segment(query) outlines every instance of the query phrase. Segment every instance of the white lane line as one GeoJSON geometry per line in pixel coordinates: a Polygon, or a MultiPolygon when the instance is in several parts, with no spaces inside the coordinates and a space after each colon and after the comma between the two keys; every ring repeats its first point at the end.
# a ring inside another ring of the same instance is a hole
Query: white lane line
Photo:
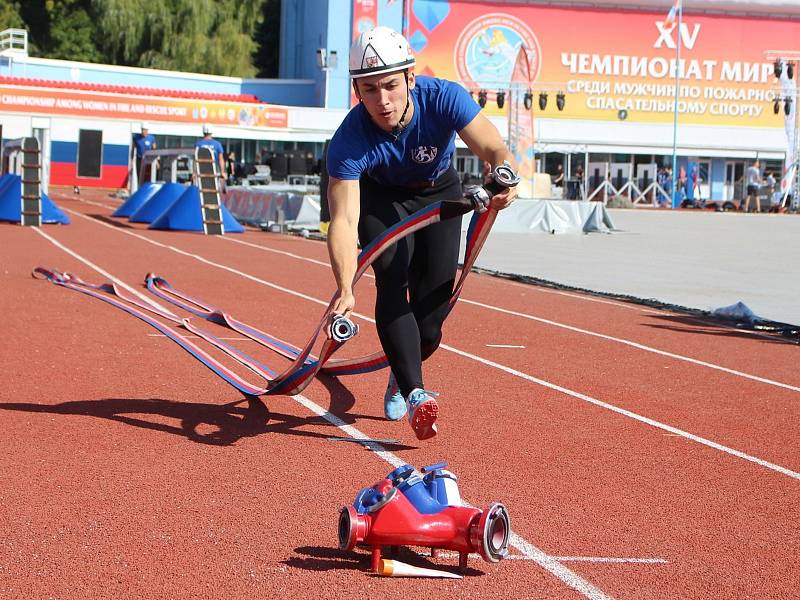
{"type": "MultiPolygon", "coordinates": [[[[592,557],[570,556],[553,557],[562,562],[581,562],[604,563],[644,564],[669,564],[668,560],[657,558],[634,558],[612,557],[592,557]]],[[[527,559],[527,557],[520,556],[519,559],[527,559]]]]}
{"type": "Polygon", "coordinates": [[[744,378],[793,391],[800,392],[800,387],[746,373],[719,365],[662,350],[621,338],[595,332],[543,318],[482,303],[462,298],[460,301],[469,304],[506,314],[546,324],[579,333],[626,345],[637,349],[716,370],[744,378]]]}
{"type": "MultiPolygon", "coordinates": [[[[565,394],[638,421],[680,436],[733,456],[737,457],[793,478],[800,480],[800,474],[788,469],[684,431],[580,393],[532,376],[512,368],[441,343],[441,348],[484,365],[493,367],[508,374],[565,394]]],[[[160,247],[171,249],[179,254],[194,258],[201,262],[238,275],[242,277],[294,296],[300,297],[327,307],[328,303],[295,291],[277,285],[229,267],[179,249],[156,242],[148,238],[85,216],[75,212],[75,214],[91,222],[137,238],[160,247]]],[[[358,316],[366,321],[374,323],[373,319],[359,314],[358,316]]]]}
{"type": "MultiPolygon", "coordinates": [[[[172,313],[168,309],[162,306],[156,301],[120,280],[71,250],[43,231],[38,227],[33,227],[34,231],[47,239],[61,250],[87,265],[120,287],[125,289],[147,304],[155,307],[166,313],[172,313]]],[[[69,213],[73,211],[67,209],[69,213]]]]}
{"type": "MultiPolygon", "coordinates": [[[[574,332],[596,337],[635,348],[644,351],[720,371],[736,376],[794,391],[800,392],[800,387],[736,370],[712,363],[662,350],[629,340],[595,332],[536,316],[491,305],[467,299],[462,296],[459,301],[489,310],[514,316],[569,330],[574,332]]],[[[267,251],[285,254],[290,257],[320,265],[330,267],[329,263],[271,249],[260,245],[229,238],[222,238],[233,242],[242,244],[267,251]]],[[[628,307],[619,303],[600,299],[591,299],[597,302],[619,306],[628,307]]],[[[543,290],[561,294],[583,299],[581,296],[552,290],[543,290]]],[[[751,332],[755,337],[770,337],[758,332],[751,332]]],[[[644,310],[641,312],[649,312],[660,315],[665,313],[644,310]]],[[[709,324],[697,319],[702,324],[709,324]]]]}
{"type": "Polygon", "coordinates": [[[486,347],[495,348],[521,349],[523,349],[526,347],[523,345],[518,345],[498,344],[485,344],[486,347]]]}
{"type": "Polygon", "coordinates": [[[441,348],[446,349],[456,354],[482,363],[531,382],[622,415],[646,424],[701,444],[796,479],[800,480],[800,473],[755,457],[712,441],[638,414],[553,383],[543,380],[490,360],[481,358],[442,343],[441,348]]]}

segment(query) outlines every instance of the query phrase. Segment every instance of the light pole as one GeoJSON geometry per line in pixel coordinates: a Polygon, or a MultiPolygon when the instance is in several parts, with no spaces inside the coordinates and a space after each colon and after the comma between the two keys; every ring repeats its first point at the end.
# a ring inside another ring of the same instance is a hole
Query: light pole
{"type": "Polygon", "coordinates": [[[336,50],[328,50],[324,48],[319,48],[317,51],[317,65],[325,73],[324,88],[324,108],[328,109],[328,98],[329,76],[330,71],[336,69],[338,65],[338,54],[336,50]]]}
{"type": "Polygon", "coordinates": [[[782,51],[768,51],[764,53],[769,61],[774,59],[774,73],[781,86],[775,100],[775,113],[780,114],[781,103],[785,119],[785,126],[787,134],[787,146],[785,170],[788,178],[784,195],[781,206],[785,201],[790,192],[792,197],[791,209],[800,210],[800,112],[797,105],[800,98],[798,91],[798,80],[800,68],[800,51],[796,50],[782,51]]]}

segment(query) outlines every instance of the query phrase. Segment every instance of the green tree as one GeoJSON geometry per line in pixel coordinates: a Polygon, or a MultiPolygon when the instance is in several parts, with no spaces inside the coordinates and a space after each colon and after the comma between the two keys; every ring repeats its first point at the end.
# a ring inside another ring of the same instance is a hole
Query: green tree
{"type": "Polygon", "coordinates": [[[98,47],[97,40],[99,36],[96,24],[92,17],[90,0],[26,0],[22,5],[20,13],[29,32],[31,47],[30,53],[34,56],[91,62],[103,61],[103,56],[98,47]]]}
{"type": "Polygon", "coordinates": [[[25,24],[20,14],[20,7],[18,2],[11,0],[0,0],[0,30],[11,28],[25,28],[25,24]]]}
{"type": "Polygon", "coordinates": [[[95,23],[85,9],[81,7],[72,6],[62,3],[53,10],[50,31],[50,46],[47,53],[48,57],[53,58],[89,62],[103,62],[104,58],[96,43],[97,31],[95,23]]]}
{"type": "Polygon", "coordinates": [[[256,43],[252,37],[261,20],[262,0],[165,0],[158,2],[143,0],[90,0],[100,28],[105,33],[100,45],[110,63],[245,77],[253,77],[256,72],[252,57],[256,50],[256,43]]]}

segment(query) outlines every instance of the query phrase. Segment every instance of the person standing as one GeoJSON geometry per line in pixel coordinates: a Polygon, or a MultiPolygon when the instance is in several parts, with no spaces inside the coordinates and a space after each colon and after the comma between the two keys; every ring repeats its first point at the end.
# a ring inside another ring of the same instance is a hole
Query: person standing
{"type": "MultiPolygon", "coordinates": [[[[332,314],[348,317],[356,305],[352,284],[357,262],[359,240],[363,247],[410,214],[435,202],[463,198],[460,179],[452,163],[457,133],[474,154],[494,167],[514,161],[498,132],[464,88],[454,82],[414,75],[415,58],[405,37],[383,25],[361,34],[350,50],[349,70],[358,104],[347,115],[330,142],[326,158],[329,176],[328,197],[331,218],[328,234],[328,249],[338,290],[332,314]]],[[[377,291],[375,318],[379,338],[392,370],[384,399],[384,414],[388,420],[399,420],[406,414],[418,440],[436,436],[439,408],[434,393],[425,389],[421,365],[439,346],[456,275],[460,243],[461,219],[455,218],[429,225],[387,249],[373,264],[377,291]]],[[[509,188],[491,198],[491,209],[501,210],[513,202],[517,190],[509,188]]]]}
{"type": "Polygon", "coordinates": [[[762,183],[762,179],[760,171],[760,163],[758,159],[748,168],[746,173],[747,195],[744,207],[744,212],[750,212],[751,208],[751,198],[755,198],[756,212],[761,212],[760,203],[759,189],[762,183]]]}
{"type": "Polygon", "coordinates": [[[208,124],[204,124],[202,129],[203,137],[195,143],[195,148],[204,147],[212,149],[212,154],[218,162],[219,168],[219,178],[224,180],[226,175],[224,150],[219,141],[213,139],[211,126],[208,124]]]}
{"type": "Polygon", "coordinates": [[[141,123],[140,128],[140,133],[134,134],[131,149],[130,155],[134,163],[136,174],[141,177],[140,171],[142,163],[142,159],[145,152],[157,149],[157,145],[155,137],[149,133],[149,125],[146,123],[141,123]]]}

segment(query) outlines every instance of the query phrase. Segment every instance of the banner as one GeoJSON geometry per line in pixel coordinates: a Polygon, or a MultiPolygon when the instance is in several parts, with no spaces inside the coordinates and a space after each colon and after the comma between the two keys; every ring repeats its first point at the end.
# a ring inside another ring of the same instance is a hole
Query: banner
{"type": "Polygon", "coordinates": [[[553,101],[540,113],[542,117],[599,120],[619,120],[650,123],[672,123],[676,69],[680,70],[679,109],[681,124],[782,128],[784,122],[770,109],[779,86],[764,55],[767,50],[795,45],[800,36],[800,21],[720,15],[695,15],[685,9],[681,27],[664,25],[666,11],[646,12],[573,7],[436,0],[410,0],[407,36],[417,56],[417,72],[461,82],[472,91],[486,89],[490,101],[485,109],[491,114],[503,114],[494,101],[496,90],[507,88],[519,49],[524,46],[528,50],[535,91],[564,92],[567,98],[563,112],[558,111],[553,101]],[[675,61],[678,36],[681,40],[681,61],[675,61]]]}
{"type": "Polygon", "coordinates": [[[530,89],[532,82],[532,73],[530,67],[529,53],[523,44],[519,49],[513,70],[510,85],[510,103],[508,124],[509,128],[508,136],[510,148],[516,160],[519,175],[521,179],[518,190],[521,197],[528,198],[533,197],[533,179],[535,171],[534,146],[533,114],[530,108],[532,100],[530,89]]]}
{"type": "Polygon", "coordinates": [[[0,111],[23,112],[29,114],[48,114],[115,119],[202,123],[237,126],[276,128],[286,128],[288,124],[288,108],[255,103],[245,103],[132,96],[91,92],[64,91],[53,89],[0,85],[0,111]]]}
{"type": "MultiPolygon", "coordinates": [[[[354,0],[353,7],[352,36],[351,43],[355,41],[361,33],[374,29],[378,24],[378,0],[354,0]]],[[[354,106],[358,104],[358,98],[356,97],[354,89],[350,88],[350,107],[354,106]]]]}

